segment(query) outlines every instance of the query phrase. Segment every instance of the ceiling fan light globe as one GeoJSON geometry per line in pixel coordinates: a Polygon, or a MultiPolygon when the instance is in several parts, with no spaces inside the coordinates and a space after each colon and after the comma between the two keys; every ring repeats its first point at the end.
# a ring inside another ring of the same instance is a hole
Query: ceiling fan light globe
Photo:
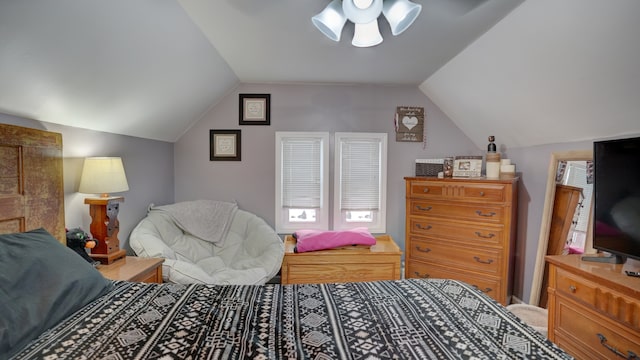
{"type": "Polygon", "coordinates": [[[386,0],[384,4],[382,12],[389,23],[391,28],[392,33],[395,37],[405,31],[413,23],[420,13],[422,6],[414,3],[408,0],[386,0]]]}
{"type": "Polygon", "coordinates": [[[342,31],[347,19],[342,10],[342,6],[340,0],[333,0],[322,12],[312,17],[312,22],[317,29],[330,39],[337,42],[340,41],[342,31]]]}
{"type": "Polygon", "coordinates": [[[377,19],[369,23],[363,24],[356,23],[355,28],[354,35],[352,41],[352,45],[358,47],[370,47],[375,46],[381,43],[383,39],[379,31],[377,19]]]}
{"type": "Polygon", "coordinates": [[[345,16],[352,22],[356,24],[366,24],[377,19],[381,14],[383,7],[383,0],[371,0],[369,6],[365,8],[361,8],[361,6],[365,6],[369,2],[363,2],[356,0],[342,0],[342,9],[345,16]]]}

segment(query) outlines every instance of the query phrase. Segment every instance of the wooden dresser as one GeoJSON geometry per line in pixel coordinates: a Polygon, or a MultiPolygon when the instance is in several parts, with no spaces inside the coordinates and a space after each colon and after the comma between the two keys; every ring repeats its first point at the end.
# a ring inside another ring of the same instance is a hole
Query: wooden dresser
{"type": "Polygon", "coordinates": [[[629,259],[626,264],[613,264],[582,261],[580,255],[546,256],[549,267],[549,339],[578,359],[605,359],[638,358],[631,355],[640,356],[640,278],[627,276],[624,271],[640,271],[640,262],[629,259]]]}
{"type": "Polygon", "coordinates": [[[449,278],[464,281],[475,286],[504,305],[509,305],[512,289],[512,272],[516,231],[517,191],[518,178],[512,176],[494,180],[482,178],[452,178],[442,179],[427,177],[406,177],[406,208],[405,277],[449,278]]]}
{"type": "Polygon", "coordinates": [[[371,246],[348,246],[324,250],[299,253],[293,252],[297,241],[290,235],[286,235],[285,240],[285,254],[283,260],[281,272],[281,284],[290,284],[348,282],[384,280],[399,280],[401,276],[401,258],[402,252],[389,235],[382,235],[376,236],[376,244],[371,246]]]}

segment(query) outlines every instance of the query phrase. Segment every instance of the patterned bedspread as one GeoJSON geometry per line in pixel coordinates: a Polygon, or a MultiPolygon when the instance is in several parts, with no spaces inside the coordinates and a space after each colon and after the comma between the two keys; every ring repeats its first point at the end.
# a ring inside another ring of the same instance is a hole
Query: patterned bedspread
{"type": "Polygon", "coordinates": [[[14,358],[21,359],[318,359],[570,359],[565,354],[498,304],[470,286],[456,281],[409,279],[411,280],[358,283],[307,285],[227,286],[152,284],[117,282],[114,290],[81,310],[35,340],[14,358]]]}

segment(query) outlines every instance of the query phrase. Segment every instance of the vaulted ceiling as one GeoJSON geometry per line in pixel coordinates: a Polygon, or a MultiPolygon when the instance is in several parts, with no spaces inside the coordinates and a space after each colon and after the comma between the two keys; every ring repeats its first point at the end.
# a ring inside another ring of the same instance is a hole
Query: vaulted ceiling
{"type": "Polygon", "coordinates": [[[4,0],[0,2],[0,112],[77,127],[174,142],[209,109],[241,83],[307,83],[402,84],[419,86],[480,148],[486,143],[486,134],[491,133],[508,146],[528,146],[640,132],[640,65],[640,43],[634,37],[640,33],[640,1],[632,0],[413,0],[423,6],[421,15],[405,33],[393,38],[385,19],[379,21],[384,43],[372,48],[354,48],[350,43],[354,27],[347,24],[340,42],[331,41],[314,28],[309,19],[329,4],[329,0],[4,0]]]}

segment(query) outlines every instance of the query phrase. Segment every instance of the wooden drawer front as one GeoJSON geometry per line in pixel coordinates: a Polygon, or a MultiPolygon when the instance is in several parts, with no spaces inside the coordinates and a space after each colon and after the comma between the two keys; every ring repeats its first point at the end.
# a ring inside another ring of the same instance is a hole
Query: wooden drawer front
{"type": "Polygon", "coordinates": [[[465,246],[461,246],[450,242],[428,239],[420,239],[412,237],[411,241],[410,258],[417,260],[428,261],[434,263],[438,263],[444,266],[459,267],[468,270],[486,273],[496,276],[500,274],[503,265],[502,260],[502,252],[498,249],[482,249],[465,246]]]}
{"type": "Polygon", "coordinates": [[[443,183],[433,182],[411,182],[408,196],[412,197],[423,198],[439,198],[443,197],[443,189],[445,185],[443,183]]]}
{"type": "Polygon", "coordinates": [[[491,246],[502,247],[507,243],[507,239],[503,230],[503,226],[499,225],[494,226],[485,224],[481,225],[475,224],[448,222],[443,220],[418,217],[410,217],[409,224],[410,233],[435,238],[442,238],[462,241],[469,244],[478,244],[491,246]]]}
{"type": "Polygon", "coordinates": [[[412,182],[410,188],[408,196],[414,198],[445,198],[449,200],[479,201],[484,202],[503,202],[507,200],[506,186],[503,184],[476,184],[448,183],[433,181],[426,181],[422,182],[412,182]]]}
{"type": "Polygon", "coordinates": [[[476,221],[486,223],[501,223],[504,219],[504,208],[496,206],[472,205],[453,204],[450,202],[426,201],[412,200],[410,203],[410,216],[432,217],[449,218],[454,218],[458,220],[465,220],[476,221]]]}
{"type": "Polygon", "coordinates": [[[612,349],[621,353],[626,359],[630,351],[636,354],[640,354],[640,334],[618,324],[595,312],[559,296],[556,300],[556,335],[564,341],[575,343],[575,347],[583,349],[585,353],[589,353],[592,357],[606,359],[620,359],[612,349]]]}
{"type": "Polygon", "coordinates": [[[505,185],[501,184],[468,184],[463,186],[462,190],[463,192],[463,196],[465,200],[476,200],[484,202],[504,202],[507,198],[505,189],[505,185]]]}
{"type": "Polygon", "coordinates": [[[494,299],[506,306],[506,299],[502,293],[502,288],[500,280],[486,276],[452,268],[443,267],[429,263],[412,261],[408,266],[407,277],[412,278],[434,278],[451,279],[463,281],[477,288],[494,299]]]}
{"type": "Polygon", "coordinates": [[[608,288],[600,286],[594,283],[584,279],[562,269],[558,268],[557,271],[555,288],[565,296],[574,300],[586,303],[603,313],[614,319],[635,329],[640,331],[640,304],[638,300],[621,294],[608,288]]]}
{"type": "Polygon", "coordinates": [[[135,282],[152,283],[162,283],[162,276],[158,274],[158,269],[152,269],[152,270],[142,273],[134,277],[131,281],[135,282]]]}
{"type": "Polygon", "coordinates": [[[574,300],[586,303],[592,306],[595,306],[596,300],[596,284],[590,282],[582,278],[576,276],[562,269],[557,269],[556,281],[555,285],[551,284],[557,291],[574,300]]]}
{"type": "Polygon", "coordinates": [[[282,270],[287,272],[287,284],[320,283],[349,282],[353,282],[383,280],[398,280],[400,271],[399,264],[395,263],[359,263],[357,264],[289,264],[282,270]]]}

